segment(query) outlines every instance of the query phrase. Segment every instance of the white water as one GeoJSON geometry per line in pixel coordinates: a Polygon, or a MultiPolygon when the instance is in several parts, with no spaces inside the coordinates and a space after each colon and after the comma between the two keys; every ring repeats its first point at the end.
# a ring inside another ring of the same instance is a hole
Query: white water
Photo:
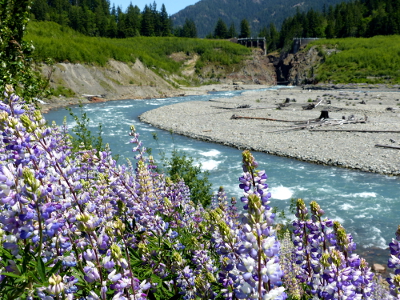
{"type": "MultiPolygon", "coordinates": [[[[310,164],[290,159],[272,156],[261,153],[253,153],[261,168],[266,170],[272,198],[271,205],[285,210],[289,216],[290,198],[302,198],[309,202],[313,200],[317,201],[325,211],[327,217],[340,221],[348,232],[352,234],[357,244],[361,246],[386,248],[394,234],[400,221],[400,204],[399,193],[400,183],[399,178],[359,172],[343,169],[310,164]]],[[[103,123],[104,141],[110,144],[113,153],[120,154],[119,162],[123,163],[125,158],[133,158],[128,136],[130,125],[134,125],[141,134],[141,138],[145,146],[152,148],[152,152],[157,160],[159,151],[164,151],[168,157],[173,149],[183,150],[201,164],[202,169],[210,172],[210,178],[215,192],[221,184],[230,196],[240,198],[242,192],[238,187],[238,179],[241,175],[241,151],[221,145],[197,141],[184,137],[171,134],[140,122],[137,117],[145,111],[163,105],[167,105],[183,101],[203,100],[207,101],[211,98],[232,96],[241,92],[231,92],[200,96],[191,96],[180,98],[117,101],[85,105],[84,110],[92,121],[91,130],[95,133],[98,123],[103,123]],[[157,133],[158,143],[153,138],[152,133],[157,133]]],[[[45,115],[48,121],[56,120],[57,124],[62,124],[63,119],[66,115],[70,126],[75,125],[65,109],[57,110],[45,115]]],[[[79,113],[79,108],[74,108],[74,113],[79,113]]]]}

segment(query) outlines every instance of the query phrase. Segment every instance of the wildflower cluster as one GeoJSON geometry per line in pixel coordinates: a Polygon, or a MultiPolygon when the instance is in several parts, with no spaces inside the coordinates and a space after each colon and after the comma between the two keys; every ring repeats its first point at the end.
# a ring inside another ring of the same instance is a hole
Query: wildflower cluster
{"type": "Polygon", "coordinates": [[[312,296],[316,296],[319,299],[370,299],[374,284],[373,275],[366,261],[353,252],[356,246],[351,235],[346,232],[339,222],[328,219],[322,219],[324,212],[316,202],[311,202],[311,219],[308,218],[308,211],[302,199],[297,199],[297,220],[293,222],[294,229],[295,261],[300,267],[297,277],[300,281],[306,285],[306,292],[312,296]]]}
{"type": "Polygon", "coordinates": [[[388,261],[388,267],[392,269],[394,269],[394,274],[391,274],[391,277],[387,279],[387,280],[389,284],[392,296],[396,299],[400,299],[400,226],[399,226],[396,232],[396,238],[392,240],[393,241],[389,244],[390,250],[390,257],[388,261]]]}
{"type": "Polygon", "coordinates": [[[268,186],[265,182],[267,178],[265,172],[256,170],[257,164],[249,151],[243,151],[243,174],[240,178],[240,188],[244,190],[244,194],[241,200],[244,204],[245,213],[240,223],[234,218],[235,213],[227,204],[221,190],[218,195],[218,206],[210,214],[210,219],[213,220],[214,228],[213,241],[220,260],[221,268],[219,275],[219,281],[223,286],[223,294],[225,299],[286,299],[285,289],[281,286],[283,273],[279,263],[279,242],[276,236],[273,226],[275,216],[268,205],[271,195],[267,191],[268,186]]]}
{"type": "Polygon", "coordinates": [[[205,288],[201,278],[213,278],[215,271],[214,264],[201,241],[199,225],[202,219],[203,209],[195,207],[190,199],[190,193],[184,182],[173,183],[154,171],[152,160],[145,157],[143,148],[133,127],[131,133],[137,160],[136,166],[118,166],[108,151],[84,150],[71,153],[71,144],[67,134],[55,126],[48,127],[39,111],[26,104],[8,87],[4,101],[0,103],[0,128],[2,136],[0,143],[0,247],[1,295],[9,299],[25,298],[56,299],[143,299],[151,294],[174,295],[179,293],[190,295],[205,288]],[[192,238],[198,236],[200,241],[192,238]]]}
{"type": "Polygon", "coordinates": [[[261,300],[306,299],[399,299],[400,247],[400,228],[390,246],[392,255],[388,266],[396,270],[386,287],[380,279],[375,279],[365,260],[354,254],[355,244],[352,238],[338,222],[322,218],[324,213],[317,203],[311,202],[311,219],[303,199],[297,201],[297,218],[293,223],[293,234],[286,232],[281,242],[278,240],[274,214],[271,208],[266,173],[257,169],[258,165],[249,151],[243,151],[243,175],[239,178],[244,212],[240,216],[234,198],[228,202],[223,188],[215,195],[210,208],[205,209],[191,200],[190,190],[183,181],[176,183],[158,172],[152,157],[147,157],[135,128],[131,128],[131,141],[136,160],[136,164],[117,165],[107,147],[102,151],[81,147],[79,151],[71,153],[71,143],[65,127],[48,126],[40,113],[14,94],[9,86],[0,105],[0,277],[0,294],[3,299],[102,299],[257,299],[261,300]]]}

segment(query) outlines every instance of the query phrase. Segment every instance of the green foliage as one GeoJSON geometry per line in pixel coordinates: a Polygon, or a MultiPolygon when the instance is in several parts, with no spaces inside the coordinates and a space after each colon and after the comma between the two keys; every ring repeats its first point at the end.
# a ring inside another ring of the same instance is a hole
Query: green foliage
{"type": "Polygon", "coordinates": [[[182,27],[179,27],[175,28],[174,32],[175,36],[182,37],[192,38],[196,38],[197,36],[197,28],[193,20],[191,19],[186,19],[185,22],[182,27]]]}
{"type": "Polygon", "coordinates": [[[232,22],[228,30],[228,38],[233,38],[238,36],[236,29],[236,27],[234,23],[232,22]]]}
{"type": "Polygon", "coordinates": [[[287,51],[291,46],[293,37],[306,37],[310,38],[315,37],[339,38],[354,37],[370,37],[378,35],[389,35],[400,34],[400,6],[398,2],[390,0],[377,0],[373,1],[359,1],[343,2],[334,6],[330,6],[321,13],[312,9],[306,12],[297,11],[295,15],[288,17],[283,21],[280,34],[280,42],[279,47],[287,51]]]}
{"type": "Polygon", "coordinates": [[[226,25],[222,19],[221,18],[219,19],[218,20],[214,30],[214,38],[220,39],[224,39],[228,37],[228,29],[226,25]]]}
{"type": "Polygon", "coordinates": [[[8,280],[0,283],[0,288],[2,291],[2,299],[6,300],[19,299],[27,299],[30,295],[29,290],[43,286],[48,284],[48,279],[60,269],[62,262],[60,261],[54,264],[54,259],[48,261],[44,263],[41,257],[30,251],[30,243],[26,244],[24,249],[20,249],[16,260],[14,255],[8,250],[0,247],[0,257],[1,261],[6,261],[13,260],[12,268],[6,272],[2,272],[2,275],[8,276],[8,280]],[[53,263],[54,266],[50,267],[53,263]]]}
{"type": "Polygon", "coordinates": [[[309,48],[316,45],[328,49],[334,50],[330,55],[324,54],[325,59],[324,63],[320,65],[316,72],[317,76],[317,81],[323,82],[344,83],[389,83],[391,84],[400,83],[400,36],[377,36],[370,38],[354,38],[338,39],[318,40],[308,45],[309,48]]]}
{"type": "Polygon", "coordinates": [[[116,38],[123,38],[137,36],[141,35],[146,36],[169,36],[171,32],[171,26],[172,22],[163,4],[160,11],[157,10],[157,6],[155,2],[151,5],[146,5],[142,13],[137,5],[133,6],[131,2],[124,12],[119,6],[116,10],[114,5],[111,9],[109,0],[83,1],[68,1],[60,0],[56,1],[34,0],[32,8],[32,16],[39,21],[52,21],[57,23],[64,27],[69,27],[83,34],[90,36],[96,36],[116,38]]]}
{"type": "Polygon", "coordinates": [[[64,86],[58,86],[55,88],[50,88],[50,95],[57,97],[61,96],[59,95],[66,97],[71,97],[75,96],[75,94],[71,89],[63,87],[64,86]]]}
{"type": "Polygon", "coordinates": [[[247,20],[248,19],[243,19],[240,24],[240,33],[239,37],[242,38],[249,38],[251,34],[250,26],[247,20]]]}
{"type": "Polygon", "coordinates": [[[29,11],[32,0],[23,0],[19,1],[13,0],[4,0],[0,2],[0,92],[4,92],[6,83],[12,85],[19,95],[29,102],[34,98],[46,93],[47,82],[41,76],[39,72],[34,70],[32,62],[32,55],[34,48],[32,44],[28,41],[23,39],[25,32],[25,28],[28,22],[29,11]]]}
{"type": "MultiPolygon", "coordinates": [[[[203,207],[207,207],[211,202],[211,187],[212,185],[209,181],[209,171],[201,171],[201,164],[197,165],[192,157],[188,156],[185,152],[174,149],[171,154],[171,158],[167,158],[165,151],[161,150],[159,153],[164,167],[163,172],[170,177],[173,182],[179,182],[181,178],[190,189],[191,193],[191,200],[196,204],[201,203],[203,207]]],[[[158,144],[158,138],[157,133],[152,133],[154,139],[158,144]]],[[[173,132],[170,132],[171,134],[172,143],[174,143],[173,136],[173,132]]]]}
{"type": "Polygon", "coordinates": [[[200,61],[204,64],[208,62],[216,62],[222,65],[228,65],[240,62],[250,53],[250,50],[243,46],[226,41],[214,41],[197,39],[170,37],[138,37],[122,39],[115,39],[91,37],[86,36],[52,22],[29,22],[27,39],[31,39],[37,49],[35,56],[35,60],[42,62],[47,58],[51,58],[56,62],[61,62],[66,61],[74,63],[95,63],[103,66],[108,60],[113,59],[125,62],[134,62],[139,58],[147,67],[169,73],[178,73],[183,62],[177,62],[169,57],[174,52],[196,53],[201,56],[200,61]]]}
{"type": "Polygon", "coordinates": [[[170,177],[173,182],[179,182],[182,178],[189,188],[190,188],[192,201],[196,204],[201,203],[203,207],[207,207],[211,202],[211,194],[210,189],[212,185],[208,180],[209,172],[201,170],[201,165],[196,166],[193,158],[188,156],[186,153],[174,150],[170,159],[166,161],[166,172],[170,177]]]}
{"type": "Polygon", "coordinates": [[[204,37],[214,30],[216,21],[220,18],[227,24],[234,24],[239,30],[241,21],[245,18],[249,21],[253,37],[264,27],[272,22],[279,29],[284,19],[295,14],[298,7],[302,11],[306,11],[312,8],[317,11],[322,11],[324,6],[334,5],[344,0],[305,0],[301,1],[295,0],[232,0],[226,1],[206,0],[202,0],[184,9],[173,15],[174,26],[183,26],[186,18],[192,19],[198,27],[198,37],[204,37]]]}
{"type": "Polygon", "coordinates": [[[103,151],[105,148],[102,137],[102,125],[99,123],[98,128],[97,136],[93,136],[89,128],[90,120],[85,112],[83,112],[83,107],[84,106],[80,105],[80,116],[72,112],[71,108],[67,108],[70,114],[76,123],[76,124],[72,129],[73,134],[74,134],[71,138],[72,143],[73,151],[79,151],[85,149],[95,149],[98,151],[103,151]]]}

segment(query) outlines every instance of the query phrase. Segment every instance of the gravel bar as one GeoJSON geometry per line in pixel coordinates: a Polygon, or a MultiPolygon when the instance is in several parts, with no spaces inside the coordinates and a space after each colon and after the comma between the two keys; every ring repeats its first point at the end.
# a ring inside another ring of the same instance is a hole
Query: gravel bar
{"type": "Polygon", "coordinates": [[[247,149],[309,162],[389,175],[400,175],[400,89],[364,90],[345,89],[341,90],[314,90],[295,87],[264,91],[245,91],[242,95],[231,98],[220,98],[208,101],[185,102],[155,109],[141,115],[140,120],[159,128],[196,139],[223,144],[241,149],[247,149]],[[362,123],[336,125],[341,121],[349,120],[366,121],[362,123]],[[319,122],[322,109],[328,111],[329,118],[319,122]],[[304,107],[315,105],[314,109],[304,109],[304,107]],[[379,147],[375,145],[389,146],[393,148],[379,147]],[[232,119],[233,114],[237,117],[247,117],[232,119]]]}

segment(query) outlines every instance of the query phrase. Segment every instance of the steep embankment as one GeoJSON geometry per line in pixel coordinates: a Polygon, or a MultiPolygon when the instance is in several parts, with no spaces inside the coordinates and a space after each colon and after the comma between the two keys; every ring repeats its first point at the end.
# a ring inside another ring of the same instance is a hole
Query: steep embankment
{"type": "Polygon", "coordinates": [[[277,82],[281,84],[294,85],[311,84],[315,83],[316,79],[316,68],[323,62],[324,58],[315,46],[308,49],[303,49],[295,54],[291,53],[282,53],[278,56],[270,56],[271,61],[273,61],[276,71],[277,82]]]}
{"type": "Polygon", "coordinates": [[[121,99],[133,97],[140,98],[166,96],[175,89],[171,84],[146,67],[138,60],[134,63],[125,63],[113,60],[109,60],[104,66],[100,66],[92,64],[68,63],[58,63],[52,66],[42,65],[42,72],[45,74],[51,74],[50,79],[50,83],[53,88],[60,86],[68,89],[78,97],[85,94],[96,95],[101,95],[105,98],[110,99],[121,99]]]}
{"type": "Polygon", "coordinates": [[[275,85],[275,69],[268,57],[262,55],[262,51],[255,49],[238,64],[224,65],[214,62],[204,63],[200,68],[196,65],[201,57],[196,53],[189,54],[181,52],[173,53],[169,57],[173,60],[182,64],[179,72],[170,75],[157,73],[155,68],[148,68],[138,59],[133,63],[110,60],[103,66],[95,64],[69,63],[57,63],[51,66],[43,64],[41,68],[43,75],[50,78],[50,85],[53,91],[60,91],[47,100],[46,110],[53,107],[93,101],[94,100],[86,95],[94,95],[101,96],[97,101],[134,98],[135,99],[165,97],[184,95],[187,84],[206,84],[215,83],[228,85],[237,84],[256,84],[275,85]]]}

